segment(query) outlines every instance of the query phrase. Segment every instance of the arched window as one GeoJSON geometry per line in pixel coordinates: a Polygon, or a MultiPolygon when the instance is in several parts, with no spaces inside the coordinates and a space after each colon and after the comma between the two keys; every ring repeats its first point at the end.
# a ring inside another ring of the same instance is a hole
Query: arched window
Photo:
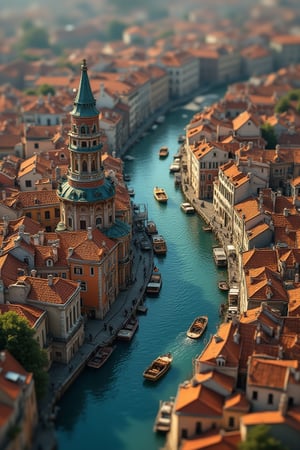
{"type": "Polygon", "coordinates": [[[96,171],[96,167],[95,162],[93,159],[91,167],[92,171],[96,171]]]}
{"type": "Polygon", "coordinates": [[[83,160],[82,165],[82,170],[83,172],[87,172],[87,164],[86,160],[83,160]]]}
{"type": "Polygon", "coordinates": [[[96,220],[96,227],[101,228],[102,222],[102,218],[101,217],[97,217],[96,220]]]}
{"type": "Polygon", "coordinates": [[[47,259],[46,262],[46,266],[49,267],[53,266],[53,262],[52,259],[47,259]]]}
{"type": "Polygon", "coordinates": [[[80,129],[81,133],[82,134],[86,134],[86,129],[84,125],[82,125],[80,129]]]}

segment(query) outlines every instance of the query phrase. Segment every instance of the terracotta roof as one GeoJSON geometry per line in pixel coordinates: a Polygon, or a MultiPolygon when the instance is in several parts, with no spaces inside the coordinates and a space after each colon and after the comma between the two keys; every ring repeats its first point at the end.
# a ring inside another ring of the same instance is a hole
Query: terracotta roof
{"type": "Polygon", "coordinates": [[[20,283],[24,282],[31,287],[30,291],[28,295],[28,299],[38,301],[44,303],[65,304],[74,294],[78,288],[78,283],[71,280],[54,277],[52,279],[52,284],[50,285],[47,279],[39,278],[30,276],[25,276],[23,277],[19,277],[18,282],[20,283]]]}
{"type": "Polygon", "coordinates": [[[193,439],[183,439],[180,448],[182,450],[232,450],[238,448],[238,445],[241,440],[240,431],[225,432],[215,431],[209,431],[211,432],[203,433],[200,437],[193,439]]]}
{"type": "Polygon", "coordinates": [[[175,413],[180,413],[180,415],[184,415],[211,416],[222,416],[223,400],[223,396],[207,388],[201,384],[194,385],[192,383],[185,383],[179,386],[174,406],[175,413]]]}
{"type": "Polygon", "coordinates": [[[8,304],[0,304],[0,315],[12,311],[18,314],[18,315],[26,320],[31,328],[34,328],[36,325],[41,316],[46,313],[44,311],[36,307],[24,304],[12,304],[6,303],[8,304]]]}

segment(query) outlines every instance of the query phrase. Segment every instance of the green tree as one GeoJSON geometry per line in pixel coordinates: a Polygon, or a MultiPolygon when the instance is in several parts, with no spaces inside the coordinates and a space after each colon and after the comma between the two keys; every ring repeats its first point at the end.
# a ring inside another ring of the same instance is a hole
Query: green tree
{"type": "Polygon", "coordinates": [[[48,379],[48,375],[46,371],[47,364],[48,364],[46,352],[41,349],[34,337],[34,330],[29,325],[26,319],[20,317],[17,313],[10,311],[0,316],[0,350],[8,350],[24,368],[27,372],[32,372],[34,377],[37,397],[41,398],[46,390],[48,379]]]}
{"type": "Polygon", "coordinates": [[[264,123],[261,127],[262,136],[267,143],[266,148],[269,149],[273,149],[276,147],[277,143],[277,138],[275,132],[274,127],[268,123],[264,123]]]}
{"type": "Polygon", "coordinates": [[[278,113],[282,113],[288,111],[290,104],[289,99],[285,96],[279,100],[275,106],[275,112],[278,113]]]}
{"type": "Polygon", "coordinates": [[[51,95],[55,95],[55,89],[51,86],[47,84],[44,84],[39,87],[38,92],[41,95],[48,95],[50,93],[51,95]]]}
{"type": "Polygon", "coordinates": [[[287,448],[279,441],[273,437],[270,433],[270,427],[262,424],[252,428],[248,433],[245,441],[239,443],[238,448],[240,450],[287,450],[287,448]]]}

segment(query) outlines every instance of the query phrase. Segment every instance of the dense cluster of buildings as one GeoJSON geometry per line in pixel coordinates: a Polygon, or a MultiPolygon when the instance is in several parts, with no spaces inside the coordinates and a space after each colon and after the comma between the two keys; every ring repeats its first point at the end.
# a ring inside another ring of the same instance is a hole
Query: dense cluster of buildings
{"type": "MultiPolygon", "coordinates": [[[[299,210],[300,169],[299,148],[300,126],[298,100],[292,99],[286,112],[276,113],[275,107],[279,99],[300,87],[300,37],[283,31],[293,20],[286,9],[278,7],[283,22],[275,25],[262,5],[259,20],[250,17],[242,38],[239,30],[224,26],[216,33],[217,18],[204,24],[194,10],[188,23],[176,22],[178,33],[164,39],[151,40],[151,27],[131,27],[125,30],[123,42],[107,45],[89,45],[79,52],[91,60],[88,78],[86,61],[82,62],[80,78],[70,70],[58,68],[41,60],[19,64],[16,77],[16,65],[2,54],[0,101],[0,179],[1,186],[0,223],[0,314],[12,311],[26,318],[42,348],[46,350],[50,367],[52,362],[69,363],[84,341],[84,321],[93,318],[103,319],[121,290],[131,283],[132,254],[130,249],[132,232],[132,205],[123,177],[122,153],[126,144],[149,121],[175,103],[195,94],[200,88],[231,83],[243,77],[252,77],[251,82],[232,84],[222,100],[196,114],[186,128],[185,147],[187,162],[185,175],[196,199],[212,200],[215,210],[215,220],[222,230],[230,235],[239,263],[239,315],[231,321],[222,324],[195,362],[193,378],[179,386],[173,410],[171,430],[165,444],[172,449],[227,448],[245,438],[249,429],[259,423],[268,423],[274,435],[294,449],[300,432],[299,364],[300,358],[299,210]],[[274,130],[278,144],[269,150],[260,130],[266,122],[274,130]],[[32,96],[19,89],[35,89],[46,84],[55,88],[55,95],[32,96]]],[[[24,371],[7,351],[0,354],[0,399],[1,409],[0,444],[10,449],[30,446],[37,417],[32,376],[24,371]]],[[[74,64],[78,61],[77,53],[73,48],[68,57],[74,64]]]]}

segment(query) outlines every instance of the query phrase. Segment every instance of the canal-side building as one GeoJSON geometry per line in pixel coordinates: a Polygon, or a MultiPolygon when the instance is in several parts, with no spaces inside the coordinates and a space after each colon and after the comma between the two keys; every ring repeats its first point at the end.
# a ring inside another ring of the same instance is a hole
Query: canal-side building
{"type": "Polygon", "coordinates": [[[0,408],[1,412],[0,435],[0,448],[4,450],[33,448],[34,442],[34,434],[38,421],[38,411],[34,383],[34,379],[32,373],[26,371],[22,365],[6,350],[0,352],[0,408]]]}

